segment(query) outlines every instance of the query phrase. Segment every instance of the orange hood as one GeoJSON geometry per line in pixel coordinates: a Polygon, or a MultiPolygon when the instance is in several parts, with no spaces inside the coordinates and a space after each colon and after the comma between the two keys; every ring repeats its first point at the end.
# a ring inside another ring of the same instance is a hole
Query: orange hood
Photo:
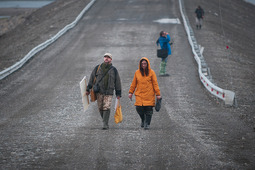
{"type": "Polygon", "coordinates": [[[150,70],[151,69],[149,59],[145,57],[142,57],[139,62],[139,67],[138,65],[140,71],[141,62],[144,58],[147,62],[148,64],[148,70],[150,70]]]}

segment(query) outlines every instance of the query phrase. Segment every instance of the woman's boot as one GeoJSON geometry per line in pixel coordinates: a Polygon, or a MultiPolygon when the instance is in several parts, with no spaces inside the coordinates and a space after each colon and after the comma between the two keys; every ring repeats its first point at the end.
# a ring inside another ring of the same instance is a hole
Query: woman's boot
{"type": "Polygon", "coordinates": [[[137,112],[139,115],[141,119],[141,126],[143,129],[145,120],[145,115],[144,111],[142,107],[137,106],[136,108],[137,112]]]}
{"type": "Polygon", "coordinates": [[[147,130],[149,129],[151,120],[152,118],[153,111],[147,111],[145,118],[145,124],[144,129],[147,130]]]}
{"type": "Polygon", "coordinates": [[[141,119],[141,126],[143,129],[144,125],[145,117],[144,113],[139,113],[139,115],[141,119]]]}

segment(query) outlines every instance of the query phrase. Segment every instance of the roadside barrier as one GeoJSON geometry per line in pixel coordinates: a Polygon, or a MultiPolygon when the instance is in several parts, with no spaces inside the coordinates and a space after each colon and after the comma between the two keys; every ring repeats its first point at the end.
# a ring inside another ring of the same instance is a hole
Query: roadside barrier
{"type": "Polygon", "coordinates": [[[86,6],[76,18],[73,22],[67,25],[54,36],[48,40],[32,49],[25,57],[18,62],[4,70],[0,72],[0,80],[1,80],[9,75],[20,68],[30,59],[36,54],[50,45],[54,42],[69,30],[73,28],[79,21],[82,17],[87,11],[93,5],[96,0],[93,0],[88,4],[86,6]]]}
{"type": "Polygon", "coordinates": [[[235,93],[229,90],[225,90],[221,88],[218,87],[211,82],[212,81],[212,77],[210,73],[210,71],[205,62],[204,58],[202,54],[203,48],[202,48],[198,45],[194,35],[194,33],[188,21],[188,19],[184,13],[185,10],[182,4],[183,4],[183,0],[179,0],[180,11],[183,19],[184,25],[188,38],[189,42],[191,46],[194,57],[198,65],[198,69],[200,80],[204,86],[210,93],[218,98],[222,99],[225,103],[227,105],[231,105],[231,106],[236,104],[235,93]]]}
{"type": "MultiPolygon", "coordinates": [[[[203,48],[200,48],[196,41],[193,31],[188,22],[188,20],[183,11],[185,11],[182,4],[182,0],[179,0],[180,11],[183,19],[185,29],[188,36],[188,39],[191,46],[194,57],[198,64],[198,69],[200,80],[205,87],[210,93],[219,98],[223,100],[224,100],[226,105],[233,105],[235,101],[236,103],[235,97],[235,93],[231,91],[220,88],[215,85],[211,82],[212,78],[210,74],[210,71],[205,62],[202,54],[203,48]]],[[[50,39],[32,49],[24,58],[15,64],[4,70],[0,72],[0,80],[1,80],[20,68],[30,59],[36,54],[54,42],[60,37],[75,26],[90,7],[94,4],[96,0],[92,0],[81,12],[76,18],[73,22],[67,25],[54,36],[50,39]]]]}

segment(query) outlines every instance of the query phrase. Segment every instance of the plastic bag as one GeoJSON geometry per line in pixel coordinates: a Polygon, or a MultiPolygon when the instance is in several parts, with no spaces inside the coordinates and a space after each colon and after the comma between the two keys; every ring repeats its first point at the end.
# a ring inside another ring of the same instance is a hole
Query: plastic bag
{"type": "Polygon", "coordinates": [[[115,106],[115,116],[114,114],[115,122],[116,124],[121,123],[123,119],[122,114],[121,106],[120,103],[120,99],[116,99],[115,106]]]}

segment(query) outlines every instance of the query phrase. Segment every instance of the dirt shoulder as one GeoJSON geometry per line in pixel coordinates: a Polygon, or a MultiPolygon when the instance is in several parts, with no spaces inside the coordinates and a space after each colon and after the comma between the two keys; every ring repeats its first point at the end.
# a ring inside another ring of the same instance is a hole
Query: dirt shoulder
{"type": "Polygon", "coordinates": [[[53,36],[60,30],[75,20],[75,19],[82,10],[91,0],[86,0],[82,1],[78,0],[73,0],[65,1],[57,0],[52,3],[39,9],[35,10],[28,9],[26,10],[17,10],[17,14],[8,19],[1,19],[0,26],[3,34],[0,34],[0,71],[4,70],[17,62],[21,59],[32,49],[36,46],[40,44],[53,36]]]}
{"type": "Polygon", "coordinates": [[[225,0],[220,2],[200,0],[193,0],[191,1],[184,1],[184,3],[188,17],[194,31],[198,43],[205,47],[203,55],[210,70],[215,84],[224,89],[234,91],[236,95],[238,107],[232,110],[233,112],[237,112],[244,121],[255,128],[255,115],[254,117],[255,109],[255,65],[255,60],[254,56],[255,52],[255,25],[254,21],[255,15],[255,6],[240,0],[225,0]],[[199,5],[205,10],[205,19],[201,30],[196,30],[194,9],[199,5]]]}

